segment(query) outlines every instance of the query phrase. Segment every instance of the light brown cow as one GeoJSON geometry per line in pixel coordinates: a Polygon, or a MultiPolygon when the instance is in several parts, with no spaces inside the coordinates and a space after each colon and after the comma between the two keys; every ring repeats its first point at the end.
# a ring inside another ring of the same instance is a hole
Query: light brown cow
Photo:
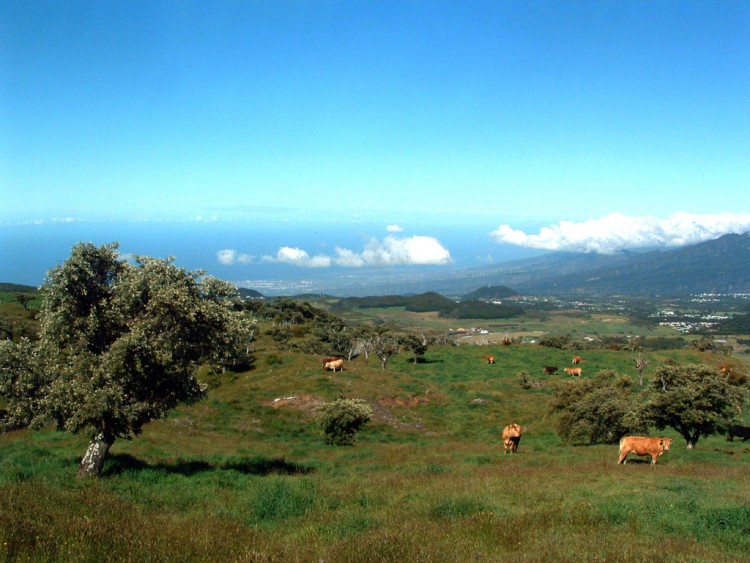
{"type": "Polygon", "coordinates": [[[657,459],[663,452],[668,451],[672,442],[672,438],[662,437],[652,437],[626,436],[620,439],[618,464],[624,464],[629,453],[640,456],[651,456],[652,460],[651,465],[657,464],[657,459]]]}
{"type": "Polygon", "coordinates": [[[505,453],[516,453],[518,448],[522,433],[521,426],[515,423],[505,426],[502,432],[502,437],[505,453]]]}
{"type": "Polygon", "coordinates": [[[582,372],[582,368],[579,367],[575,368],[568,367],[564,368],[564,371],[571,375],[576,377],[581,376],[582,372]]]}
{"type": "Polygon", "coordinates": [[[344,362],[343,357],[335,360],[324,363],[324,370],[333,370],[335,373],[338,367],[339,371],[343,370],[343,366],[344,362]]]}

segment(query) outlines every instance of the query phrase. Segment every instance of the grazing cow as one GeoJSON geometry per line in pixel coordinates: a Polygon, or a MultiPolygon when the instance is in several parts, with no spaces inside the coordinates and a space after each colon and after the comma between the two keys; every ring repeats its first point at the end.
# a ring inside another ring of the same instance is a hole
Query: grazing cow
{"type": "Polygon", "coordinates": [[[554,366],[544,366],[543,369],[543,373],[549,375],[553,374],[558,371],[558,367],[554,366]]]}
{"type": "Polygon", "coordinates": [[[495,357],[492,355],[488,355],[490,356],[486,356],[487,364],[494,364],[495,362],[495,357]]]}
{"type": "Polygon", "coordinates": [[[505,426],[502,432],[502,438],[505,451],[505,454],[509,453],[516,453],[518,448],[522,433],[521,426],[515,423],[505,426]]]}
{"type": "Polygon", "coordinates": [[[511,345],[511,340],[507,337],[502,340],[502,344],[505,346],[507,346],[511,345]]]}
{"type": "Polygon", "coordinates": [[[577,355],[573,357],[572,361],[572,365],[577,365],[581,363],[583,361],[581,357],[577,355]]]}
{"type": "Polygon", "coordinates": [[[566,367],[565,366],[564,371],[571,375],[576,377],[581,376],[582,372],[582,368],[578,367],[576,368],[566,367]]]}
{"type": "Polygon", "coordinates": [[[340,358],[324,363],[324,370],[333,370],[335,373],[338,368],[340,372],[343,368],[344,362],[343,358],[340,358]]]}
{"type": "Polygon", "coordinates": [[[622,464],[626,463],[626,458],[629,453],[640,456],[651,456],[651,465],[656,464],[658,458],[663,452],[668,451],[672,442],[672,438],[662,437],[652,437],[626,436],[620,439],[618,464],[622,464]]]}
{"type": "Polygon", "coordinates": [[[729,425],[728,431],[727,440],[732,442],[734,437],[739,437],[743,438],[743,442],[750,438],[750,427],[739,425],[729,425]]]}
{"type": "Polygon", "coordinates": [[[722,364],[719,368],[720,373],[725,376],[729,376],[732,375],[732,368],[726,364],[722,364]]]}

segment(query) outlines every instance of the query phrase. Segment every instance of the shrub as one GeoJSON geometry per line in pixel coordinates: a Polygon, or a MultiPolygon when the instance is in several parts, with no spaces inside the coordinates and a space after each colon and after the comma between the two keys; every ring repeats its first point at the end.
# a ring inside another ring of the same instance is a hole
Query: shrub
{"type": "Polygon", "coordinates": [[[330,403],[326,403],[319,409],[317,419],[326,443],[334,445],[353,445],[356,440],[356,434],[370,419],[373,413],[371,408],[364,401],[357,399],[341,399],[330,403]]]}
{"type": "Polygon", "coordinates": [[[634,396],[631,390],[632,385],[628,377],[621,377],[609,370],[600,371],[593,379],[585,379],[565,381],[556,385],[555,394],[549,405],[549,413],[555,417],[555,427],[563,442],[575,444],[617,443],[623,435],[641,431],[645,429],[638,412],[634,407],[634,396]]]}
{"type": "Polygon", "coordinates": [[[563,349],[569,347],[571,340],[571,335],[559,335],[557,336],[543,336],[540,340],[538,345],[552,348],[563,349]]]}

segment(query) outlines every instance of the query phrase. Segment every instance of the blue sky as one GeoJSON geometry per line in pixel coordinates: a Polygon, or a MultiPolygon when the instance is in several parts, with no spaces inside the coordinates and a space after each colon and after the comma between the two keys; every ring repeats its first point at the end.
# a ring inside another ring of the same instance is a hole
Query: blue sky
{"type": "MultiPolygon", "coordinates": [[[[742,1],[694,2],[470,2],[311,2],[5,1],[0,7],[0,252],[28,255],[42,239],[32,228],[76,222],[75,237],[109,224],[113,241],[122,223],[154,223],[189,235],[186,222],[272,227],[278,238],[262,248],[247,240],[215,240],[216,248],[201,248],[229,278],[256,264],[311,268],[403,265],[474,265],[481,260],[501,260],[509,246],[532,249],[606,251],[636,245],[675,245],[750,227],[750,3],[742,1]],[[284,223],[294,230],[321,218],[329,228],[325,244],[285,238],[284,223]],[[477,246],[491,246],[490,254],[458,251],[468,244],[437,233],[450,224],[456,233],[481,231],[477,246]]],[[[176,256],[186,250],[176,246],[155,251],[176,256]]],[[[0,269],[19,266],[6,257],[0,269]]]]}

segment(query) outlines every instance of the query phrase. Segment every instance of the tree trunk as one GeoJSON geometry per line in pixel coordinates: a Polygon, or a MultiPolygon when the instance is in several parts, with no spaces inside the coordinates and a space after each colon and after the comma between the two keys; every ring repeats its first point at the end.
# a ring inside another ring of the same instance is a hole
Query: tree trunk
{"type": "Polygon", "coordinates": [[[699,432],[694,434],[690,435],[687,440],[687,449],[691,449],[690,450],[694,449],[700,436],[699,432]]]}
{"type": "Polygon", "coordinates": [[[99,477],[101,473],[106,457],[111,446],[114,442],[114,438],[105,436],[104,432],[99,432],[93,436],[80,464],[77,476],[78,478],[95,477],[99,477]]]}

